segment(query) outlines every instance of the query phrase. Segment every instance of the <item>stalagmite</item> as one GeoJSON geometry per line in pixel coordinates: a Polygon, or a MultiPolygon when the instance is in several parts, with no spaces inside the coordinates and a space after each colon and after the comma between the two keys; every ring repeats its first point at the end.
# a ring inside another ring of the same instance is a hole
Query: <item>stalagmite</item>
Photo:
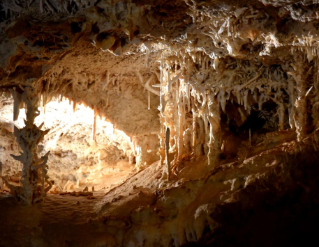
{"type": "Polygon", "coordinates": [[[19,156],[11,155],[15,160],[19,161],[23,164],[22,175],[22,180],[21,180],[23,187],[15,186],[11,185],[6,179],[5,182],[10,188],[12,194],[18,199],[22,200],[29,205],[30,205],[42,200],[45,195],[52,186],[50,181],[48,180],[47,171],[47,164],[49,152],[40,158],[38,158],[37,151],[37,146],[43,139],[45,134],[50,130],[42,131],[41,130],[43,124],[38,127],[34,124],[34,120],[39,114],[37,107],[39,99],[37,96],[40,93],[31,85],[24,88],[24,90],[19,97],[26,105],[27,110],[26,113],[25,127],[21,129],[14,127],[14,133],[23,152],[19,156]],[[44,186],[46,182],[47,187],[44,186]]]}

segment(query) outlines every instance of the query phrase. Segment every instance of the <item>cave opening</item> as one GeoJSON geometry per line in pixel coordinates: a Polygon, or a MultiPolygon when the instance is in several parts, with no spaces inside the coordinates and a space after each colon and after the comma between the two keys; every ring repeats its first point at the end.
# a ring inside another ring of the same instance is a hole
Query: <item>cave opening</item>
{"type": "MultiPolygon", "coordinates": [[[[108,189],[120,183],[135,169],[137,148],[131,138],[122,131],[117,129],[103,117],[94,117],[94,110],[89,107],[82,104],[77,104],[64,97],[60,96],[52,99],[44,108],[42,104],[38,109],[41,114],[35,119],[35,123],[38,127],[43,122],[42,130],[50,130],[38,146],[38,151],[39,155],[43,155],[49,152],[48,161],[48,175],[53,185],[49,193],[55,193],[81,191],[87,187],[91,189],[93,186],[96,190],[103,189],[108,189]],[[94,120],[96,129],[94,131],[94,120]]],[[[12,122],[13,110],[13,97],[1,97],[3,107],[0,121],[2,126],[6,126],[6,129],[2,130],[2,137],[7,145],[4,145],[3,149],[9,149],[12,154],[17,155],[21,149],[15,139],[13,132],[13,125],[20,129],[23,128],[26,117],[26,112],[24,108],[20,109],[18,119],[12,122]]],[[[1,169],[3,174],[7,174],[9,182],[21,187],[21,172],[22,168],[20,163],[15,161],[9,155],[5,154],[1,156],[1,169]]]]}

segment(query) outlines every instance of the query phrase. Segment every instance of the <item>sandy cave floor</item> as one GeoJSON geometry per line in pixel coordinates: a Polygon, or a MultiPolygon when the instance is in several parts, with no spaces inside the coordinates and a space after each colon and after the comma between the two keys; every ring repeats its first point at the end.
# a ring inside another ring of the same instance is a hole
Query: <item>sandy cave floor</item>
{"type": "Polygon", "coordinates": [[[84,196],[77,196],[53,194],[48,194],[43,203],[29,207],[22,204],[17,203],[11,195],[4,191],[0,193],[0,217],[1,221],[0,228],[1,237],[0,246],[40,246],[60,246],[61,242],[64,242],[65,246],[77,246],[82,243],[80,246],[104,246],[103,244],[110,242],[110,237],[103,231],[103,223],[96,223],[96,219],[99,218],[99,213],[106,210],[108,206],[111,212],[113,203],[118,208],[116,201],[121,199],[124,205],[128,200],[137,201],[141,204],[149,202],[154,199],[153,194],[161,181],[160,179],[162,172],[158,162],[144,170],[137,172],[125,180],[110,184],[107,189],[103,189],[93,192],[94,199],[88,199],[84,196]],[[42,236],[51,236],[49,239],[42,236]],[[92,238],[95,240],[92,245],[92,238]]]}

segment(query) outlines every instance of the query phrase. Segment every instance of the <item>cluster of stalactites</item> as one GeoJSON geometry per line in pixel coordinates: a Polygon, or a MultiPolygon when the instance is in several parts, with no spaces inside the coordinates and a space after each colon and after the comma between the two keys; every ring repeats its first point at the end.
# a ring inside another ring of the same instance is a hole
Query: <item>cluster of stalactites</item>
{"type": "Polygon", "coordinates": [[[11,90],[14,100],[14,121],[18,118],[20,106],[24,103],[26,110],[26,116],[25,125],[21,130],[14,126],[14,134],[22,150],[19,156],[10,155],[15,159],[23,164],[21,182],[23,187],[10,184],[5,178],[6,183],[15,197],[22,200],[30,205],[43,200],[43,198],[52,186],[51,182],[48,180],[47,171],[48,167],[47,164],[49,152],[43,156],[39,158],[37,154],[37,149],[38,145],[43,139],[45,134],[49,133],[49,130],[42,131],[41,129],[43,124],[37,127],[34,122],[35,118],[39,115],[38,107],[39,96],[38,98],[38,93],[32,86],[23,88],[19,93],[15,88],[11,90]]]}
{"type": "MultiPolygon", "coordinates": [[[[102,75],[88,74],[89,73],[74,74],[73,79],[67,79],[63,78],[64,70],[63,68],[55,70],[53,73],[46,73],[37,84],[42,85],[41,97],[39,93],[39,99],[35,103],[36,107],[40,108],[42,113],[46,113],[46,105],[53,100],[60,102],[64,100],[69,100],[69,104],[73,106],[73,113],[77,110],[79,105],[83,105],[85,107],[90,107],[94,112],[92,116],[92,139],[96,140],[97,120],[98,115],[101,119],[105,117],[107,121],[111,122],[104,113],[105,109],[109,107],[110,90],[112,90],[119,94],[124,90],[125,84],[121,83],[123,80],[123,74],[111,74],[109,70],[105,71],[102,75]],[[104,97],[94,97],[98,100],[95,104],[91,102],[89,104],[85,99],[88,93],[95,94],[102,94],[104,97]]],[[[20,108],[26,108],[25,102],[21,100],[21,95],[15,91],[21,91],[21,87],[11,91],[14,101],[14,120],[17,120],[20,108]]],[[[150,89],[154,94],[157,90],[152,89],[149,84],[155,77],[153,74],[145,83],[143,78],[138,71],[139,79],[142,79],[141,84],[149,91],[148,106],[150,110],[150,89]]],[[[136,142],[132,141],[132,149],[134,154],[137,155],[139,149],[138,148],[136,142]]],[[[9,97],[9,92],[4,93],[9,97]]],[[[132,157],[131,152],[127,156],[132,157]]]]}
{"type": "MultiPolygon", "coordinates": [[[[161,60],[160,71],[160,80],[161,86],[160,99],[161,124],[162,122],[160,155],[162,163],[165,159],[168,166],[173,162],[172,170],[183,159],[183,155],[190,154],[195,158],[204,154],[208,156],[208,165],[217,165],[223,144],[221,124],[221,113],[226,113],[226,105],[235,103],[244,107],[238,108],[239,113],[243,118],[249,115],[253,107],[258,106],[258,110],[262,111],[264,102],[271,101],[276,104],[277,127],[279,131],[286,129],[289,121],[290,128],[296,130],[298,142],[305,137],[309,123],[309,117],[307,117],[307,100],[316,106],[317,84],[318,64],[310,65],[306,55],[296,60],[295,64],[286,64],[279,66],[265,66],[261,64],[254,64],[250,61],[244,61],[239,59],[225,58],[221,59],[217,58],[211,59],[201,51],[197,52],[180,52],[179,55],[168,56],[161,60]],[[167,152],[175,153],[174,161],[169,161],[167,152]],[[165,135],[168,127],[171,135],[165,135]],[[170,149],[164,147],[168,142],[170,149]],[[313,77],[310,81],[308,76],[313,77]]],[[[314,126],[319,121],[318,107],[313,107],[312,117],[314,126]]]]}
{"type": "MultiPolygon", "coordinates": [[[[220,111],[216,95],[204,87],[199,86],[194,83],[190,83],[193,62],[189,56],[182,64],[178,58],[168,59],[162,59],[160,69],[160,107],[162,127],[161,132],[161,143],[160,154],[162,163],[166,163],[168,170],[168,177],[172,176],[170,171],[178,169],[178,164],[185,158],[187,154],[191,154],[194,158],[203,155],[202,146],[208,156],[209,165],[216,163],[220,153],[221,138],[220,131],[220,111]],[[169,153],[175,153],[174,161],[169,160],[169,153]]],[[[209,68],[208,60],[202,60],[203,69],[209,68]]]]}
{"type": "Polygon", "coordinates": [[[42,14],[46,15],[53,14],[59,14],[63,13],[68,14],[74,14],[80,9],[85,8],[90,6],[90,1],[82,0],[80,5],[77,1],[69,0],[71,1],[63,1],[59,2],[48,0],[43,0],[23,1],[19,1],[3,0],[0,4],[1,8],[4,13],[4,20],[13,20],[19,17],[22,13],[31,12],[36,10],[37,14],[42,14]]]}
{"type": "MultiPolygon", "coordinates": [[[[62,78],[64,73],[63,68],[58,70],[51,73],[46,73],[42,79],[43,88],[42,89],[41,99],[36,103],[38,107],[42,107],[42,112],[45,112],[45,107],[50,101],[54,100],[58,100],[59,103],[64,99],[68,99],[71,105],[73,103],[73,111],[75,112],[77,108],[77,105],[82,104],[86,107],[88,106],[94,110],[94,116],[92,122],[92,137],[95,141],[96,125],[96,117],[98,116],[103,117],[103,108],[107,108],[109,105],[109,95],[108,91],[111,86],[116,86],[118,94],[121,90],[121,86],[120,82],[121,76],[115,77],[110,78],[110,74],[108,70],[103,74],[101,78],[93,74],[75,74],[73,78],[68,80],[62,78]],[[94,94],[99,93],[105,93],[105,99],[101,99],[96,105],[88,105],[85,100],[80,99],[83,98],[90,92],[94,94]],[[66,96],[70,90],[72,95],[78,96],[75,98],[71,96],[70,97],[66,96]]],[[[24,106],[22,101],[20,105],[15,105],[14,112],[15,120],[19,110],[19,108],[24,106]]],[[[13,94],[14,98],[16,96],[13,94]]]]}

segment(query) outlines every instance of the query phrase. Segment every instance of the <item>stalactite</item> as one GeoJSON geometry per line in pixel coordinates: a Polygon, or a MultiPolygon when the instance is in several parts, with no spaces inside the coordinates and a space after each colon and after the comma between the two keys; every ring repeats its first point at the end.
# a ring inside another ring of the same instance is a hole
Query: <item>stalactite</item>
{"type": "MultiPolygon", "coordinates": [[[[182,159],[183,149],[183,141],[184,125],[185,113],[184,109],[181,95],[179,93],[178,111],[178,124],[179,122],[178,130],[179,128],[178,137],[178,161],[179,163],[182,159]]],[[[179,91],[178,89],[177,91],[179,91]]]]}
{"type": "Polygon", "coordinates": [[[165,135],[165,161],[167,168],[167,177],[168,181],[170,181],[171,175],[171,170],[169,158],[169,150],[170,134],[170,128],[166,128],[165,135]]]}
{"type": "Polygon", "coordinates": [[[296,127],[297,137],[298,141],[302,140],[306,134],[307,111],[306,91],[306,79],[310,70],[309,68],[308,72],[304,71],[306,70],[305,66],[300,62],[302,61],[298,61],[298,66],[296,66],[295,71],[292,71],[288,72],[294,79],[296,83],[297,93],[297,97],[294,104],[296,110],[294,116],[294,123],[296,127]]]}
{"type": "Polygon", "coordinates": [[[21,104],[21,94],[16,91],[16,88],[11,89],[10,91],[12,95],[14,100],[13,113],[13,121],[16,121],[18,119],[20,106],[21,104]]]}
{"type": "MultiPolygon", "coordinates": [[[[161,124],[170,128],[171,152],[175,152],[174,167],[183,159],[187,143],[182,141],[190,139],[192,154],[195,159],[204,155],[208,156],[209,165],[218,165],[222,146],[228,153],[230,141],[222,140],[221,126],[229,123],[229,117],[221,119],[221,111],[228,115],[227,108],[230,103],[235,104],[236,125],[245,123],[252,110],[264,112],[273,111],[271,100],[277,104],[277,114],[272,117],[266,116],[272,124],[277,115],[279,120],[278,126],[279,130],[284,130],[286,122],[286,112],[288,111],[291,127],[303,120],[297,113],[298,104],[302,103],[301,93],[297,92],[302,84],[298,84],[297,80],[285,75],[290,65],[284,64],[272,67],[266,64],[257,67],[250,62],[235,58],[210,58],[203,52],[193,51],[182,51],[178,54],[169,52],[162,56],[158,78],[160,82],[160,109],[162,117],[161,124]],[[171,111],[167,111],[167,104],[171,107],[171,111]],[[192,132],[192,136],[186,136],[188,132],[192,132]],[[215,68],[210,71],[210,66],[215,68]]],[[[314,87],[313,88],[308,80],[304,91],[301,87],[304,96],[312,100],[314,87]]],[[[253,130],[249,128],[249,138],[247,147],[252,145],[252,136],[253,130]]],[[[267,125],[262,128],[272,128],[277,126],[267,125]]],[[[303,66],[309,68],[305,62],[303,66]]],[[[303,79],[307,77],[304,72],[303,79]]],[[[300,127],[298,131],[302,134],[300,127]]],[[[166,135],[162,133],[161,138],[166,135]]]]}
{"type": "Polygon", "coordinates": [[[247,112],[248,106],[248,98],[249,90],[245,90],[244,93],[244,101],[243,99],[244,103],[244,108],[247,112]]]}
{"type": "Polygon", "coordinates": [[[164,77],[163,70],[164,62],[162,58],[160,68],[160,76],[159,74],[160,80],[160,114],[162,118],[163,116],[164,104],[163,89],[163,75],[164,77]]]}
{"type": "Polygon", "coordinates": [[[76,101],[73,101],[73,112],[77,111],[76,110],[77,105],[76,101]]]}
{"type": "Polygon", "coordinates": [[[107,87],[110,81],[109,76],[109,71],[108,69],[106,76],[106,81],[103,86],[102,88],[103,92],[106,88],[107,90],[107,87]]]}
{"type": "Polygon", "coordinates": [[[319,92],[318,94],[319,88],[319,60],[317,57],[316,62],[317,67],[316,70],[316,79],[314,85],[314,95],[315,95],[312,100],[313,105],[312,114],[314,128],[317,129],[319,126],[319,92]]]}
{"type": "Polygon", "coordinates": [[[202,118],[198,117],[198,122],[199,126],[198,131],[198,145],[196,147],[196,156],[202,156],[203,154],[202,148],[203,148],[205,137],[204,128],[204,124],[202,118]]]}
{"type": "Polygon", "coordinates": [[[208,130],[208,122],[207,115],[206,114],[202,114],[202,118],[204,125],[204,134],[207,135],[208,135],[209,131],[208,130]]]}
{"type": "Polygon", "coordinates": [[[40,102],[42,115],[43,117],[43,123],[45,127],[44,121],[45,123],[45,115],[46,107],[44,103],[44,97],[45,96],[41,95],[40,102]]]}
{"type": "Polygon", "coordinates": [[[93,119],[92,132],[92,138],[94,142],[96,138],[96,120],[98,113],[97,108],[98,107],[94,106],[94,115],[93,119]]]}
{"type": "Polygon", "coordinates": [[[159,137],[160,142],[160,146],[158,154],[160,157],[160,161],[162,167],[164,165],[165,155],[165,136],[166,132],[164,122],[165,124],[165,121],[163,116],[160,116],[161,122],[162,123],[160,132],[159,137]]]}
{"type": "Polygon", "coordinates": [[[131,137],[132,141],[131,139],[132,147],[131,146],[132,150],[132,151],[135,156],[136,156],[136,148],[135,141],[135,137],[131,137]]]}
{"type": "Polygon", "coordinates": [[[277,112],[279,119],[279,130],[284,130],[284,122],[285,112],[285,108],[283,103],[278,102],[278,108],[277,112]]]}
{"type": "Polygon", "coordinates": [[[196,159],[196,153],[197,137],[197,118],[196,113],[194,107],[192,110],[193,115],[192,124],[192,136],[193,134],[192,138],[193,154],[196,159]]]}
{"type": "Polygon", "coordinates": [[[221,137],[220,116],[219,105],[213,95],[210,95],[208,103],[208,107],[209,113],[208,117],[210,124],[210,141],[208,145],[209,149],[208,156],[208,165],[210,166],[214,166],[218,165],[222,142],[221,137]]]}
{"type": "Polygon", "coordinates": [[[40,8],[40,13],[43,13],[44,9],[44,0],[40,0],[39,5],[40,3],[39,10],[40,8]]]}
{"type": "Polygon", "coordinates": [[[44,115],[45,111],[44,108],[45,108],[44,101],[44,97],[41,93],[40,103],[41,109],[41,111],[44,115]]]}
{"type": "Polygon", "coordinates": [[[147,47],[146,49],[146,62],[145,60],[146,64],[147,69],[149,66],[149,59],[150,51],[147,47]]]}
{"type": "Polygon", "coordinates": [[[121,87],[119,86],[122,84],[120,84],[122,80],[122,75],[119,75],[116,81],[116,85],[117,87],[116,88],[117,96],[119,96],[121,91],[121,87]]]}
{"type": "Polygon", "coordinates": [[[190,86],[188,82],[185,87],[187,88],[185,88],[186,92],[187,102],[187,107],[188,111],[190,111],[191,107],[190,103],[191,105],[190,92],[190,86]]]}
{"type": "Polygon", "coordinates": [[[159,151],[158,153],[160,157],[160,162],[162,166],[164,165],[165,153],[165,138],[166,130],[165,128],[166,120],[164,116],[164,111],[166,103],[164,100],[163,85],[163,79],[164,73],[163,75],[164,65],[164,59],[161,59],[160,64],[160,76],[159,74],[160,80],[160,94],[159,92],[160,100],[160,104],[159,108],[160,112],[160,121],[161,125],[159,137],[160,143],[159,151]]]}
{"type": "Polygon", "coordinates": [[[218,95],[218,100],[220,104],[223,111],[224,113],[225,111],[226,103],[225,92],[223,88],[221,88],[218,95]]]}

